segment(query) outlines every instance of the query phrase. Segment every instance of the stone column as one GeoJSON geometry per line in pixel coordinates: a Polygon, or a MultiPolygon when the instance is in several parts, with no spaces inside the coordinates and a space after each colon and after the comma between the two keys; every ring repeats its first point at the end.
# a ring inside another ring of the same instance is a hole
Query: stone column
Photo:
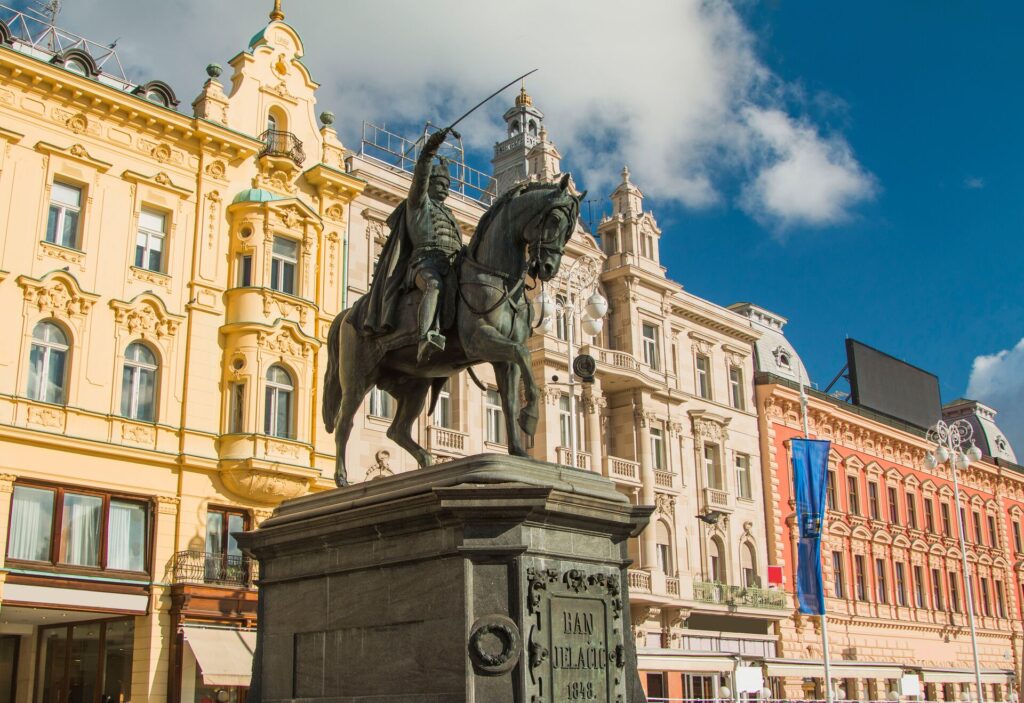
{"type": "Polygon", "coordinates": [[[604,465],[605,447],[601,432],[602,412],[605,402],[599,391],[591,385],[584,393],[583,400],[586,416],[586,431],[587,449],[591,457],[590,470],[605,475],[604,465]]]}
{"type": "MultiPolygon", "coordinates": [[[[640,500],[642,505],[655,505],[655,480],[650,437],[650,424],[654,414],[637,409],[634,414],[637,421],[637,442],[639,451],[641,490],[640,500]]],[[[648,527],[641,535],[642,569],[653,572],[657,563],[656,548],[656,531],[648,527]]]]}
{"type": "MultiPolygon", "coordinates": [[[[11,474],[0,474],[0,538],[2,546],[9,543],[9,523],[14,482],[17,477],[11,474]]],[[[0,548],[0,603],[2,603],[3,595],[3,588],[6,576],[5,563],[6,549],[0,548]]]]}

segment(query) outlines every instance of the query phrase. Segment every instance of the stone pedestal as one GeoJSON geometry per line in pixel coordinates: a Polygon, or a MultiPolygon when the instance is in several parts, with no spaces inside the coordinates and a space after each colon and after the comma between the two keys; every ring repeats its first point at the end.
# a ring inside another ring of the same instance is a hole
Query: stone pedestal
{"type": "Polygon", "coordinates": [[[253,683],[264,703],[289,700],[391,703],[562,703],[573,701],[628,703],[643,702],[635,667],[627,590],[627,539],[643,529],[653,508],[632,506],[607,478],[558,465],[496,455],[483,455],[286,502],[258,530],[240,535],[240,544],[261,563],[259,638],[253,683]]]}

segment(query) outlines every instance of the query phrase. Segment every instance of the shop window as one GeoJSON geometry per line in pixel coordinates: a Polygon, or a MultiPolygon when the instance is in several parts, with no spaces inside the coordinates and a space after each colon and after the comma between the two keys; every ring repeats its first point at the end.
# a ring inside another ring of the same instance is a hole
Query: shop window
{"type": "Polygon", "coordinates": [[[156,272],[163,272],[167,219],[167,215],[151,209],[143,208],[140,213],[134,266],[156,272]]]}
{"type": "Polygon", "coordinates": [[[12,501],[8,559],[101,569],[136,572],[146,572],[149,515],[148,504],[137,500],[76,490],[19,484],[15,486],[12,501]]]}
{"type": "Polygon", "coordinates": [[[140,342],[136,342],[129,345],[126,350],[122,376],[121,403],[121,416],[145,422],[153,422],[155,417],[156,384],[158,367],[155,355],[147,346],[140,342]]]}
{"type": "Polygon", "coordinates": [[[68,337],[54,321],[40,321],[33,329],[29,363],[29,374],[27,394],[30,399],[63,405],[66,401],[66,378],[69,349],[68,337]]]}
{"type": "Polygon", "coordinates": [[[55,180],[52,185],[45,240],[56,245],[72,249],[80,249],[79,241],[81,208],[83,188],[55,180]]]}
{"type": "Polygon", "coordinates": [[[131,701],[134,619],[120,619],[40,628],[37,673],[37,700],[47,702],[114,703],[131,701]]]}

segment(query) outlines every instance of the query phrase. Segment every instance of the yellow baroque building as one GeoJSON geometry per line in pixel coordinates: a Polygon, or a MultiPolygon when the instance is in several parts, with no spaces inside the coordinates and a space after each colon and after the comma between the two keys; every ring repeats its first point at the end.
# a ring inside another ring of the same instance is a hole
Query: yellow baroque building
{"type": "MultiPolygon", "coordinates": [[[[17,22],[0,23],[0,317],[11,336],[0,347],[0,640],[0,703],[100,703],[132,701],[244,703],[256,615],[255,570],[230,535],[260,524],[282,500],[333,487],[334,441],[318,421],[327,329],[334,316],[366,290],[387,231],[385,219],[409,188],[408,168],[373,151],[375,127],[356,152],[341,145],[328,112],[317,118],[316,85],[302,61],[303,41],[276,8],[269,22],[229,64],[229,82],[215,65],[189,111],[160,80],[137,85],[115,71],[110,50],[64,32],[66,52],[19,34],[17,22]]],[[[768,587],[769,558],[754,385],[756,330],[744,308],[726,309],[684,291],[660,263],[660,228],[626,169],[594,237],[579,227],[562,267],[588,256],[599,265],[598,287],[611,304],[605,328],[592,335],[570,315],[531,339],[535,373],[546,395],[532,456],[603,473],[636,502],[658,506],[651,527],[632,546],[633,629],[649,690],[686,698],[713,697],[743,657],[776,657],[776,626],[787,613],[784,593],[768,587]],[[566,387],[568,344],[597,360],[595,382],[566,387]]],[[[467,237],[495,193],[525,179],[556,179],[562,158],[547,135],[542,114],[524,90],[504,114],[508,134],[495,148],[493,177],[476,182],[462,170],[448,201],[467,237]]],[[[504,449],[504,422],[492,391],[482,392],[462,373],[444,391],[437,411],[416,423],[419,439],[439,460],[504,449]]],[[[350,479],[360,482],[415,468],[415,462],[386,438],[392,400],[377,390],[369,394],[349,447],[350,479]]],[[[567,294],[564,277],[553,283],[552,295],[567,294]]],[[[480,377],[493,389],[489,368],[480,377]]]]}

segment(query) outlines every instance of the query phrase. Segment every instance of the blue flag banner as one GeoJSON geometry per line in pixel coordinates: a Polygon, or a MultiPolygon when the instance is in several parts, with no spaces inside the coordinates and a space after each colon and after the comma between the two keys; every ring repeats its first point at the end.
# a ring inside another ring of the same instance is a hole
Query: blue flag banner
{"type": "Polygon", "coordinates": [[[827,469],[830,442],[826,440],[791,439],[796,516],[799,533],[797,561],[797,595],[800,613],[822,615],[825,611],[821,554],[821,539],[826,507],[827,469]]]}

